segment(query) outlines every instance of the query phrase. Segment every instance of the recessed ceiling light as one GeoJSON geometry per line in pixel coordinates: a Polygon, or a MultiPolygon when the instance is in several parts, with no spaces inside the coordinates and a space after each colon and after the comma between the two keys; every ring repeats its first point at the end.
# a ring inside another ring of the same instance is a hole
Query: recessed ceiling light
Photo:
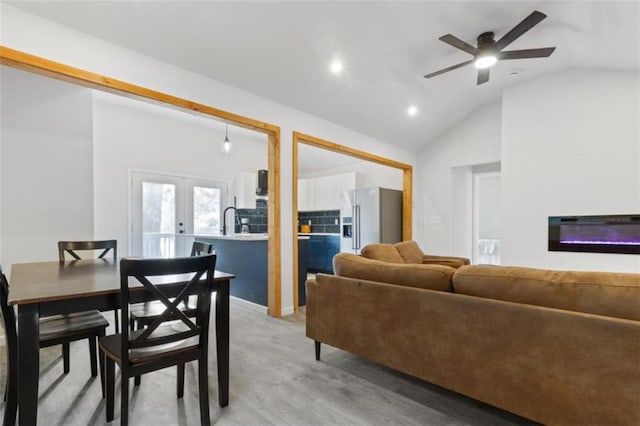
{"type": "Polygon", "coordinates": [[[407,114],[410,116],[414,116],[417,115],[418,110],[416,106],[410,106],[407,110],[407,114]]]}
{"type": "Polygon", "coordinates": [[[336,59],[332,61],[330,65],[330,69],[331,73],[335,75],[339,75],[343,70],[343,64],[340,60],[336,59]]]}

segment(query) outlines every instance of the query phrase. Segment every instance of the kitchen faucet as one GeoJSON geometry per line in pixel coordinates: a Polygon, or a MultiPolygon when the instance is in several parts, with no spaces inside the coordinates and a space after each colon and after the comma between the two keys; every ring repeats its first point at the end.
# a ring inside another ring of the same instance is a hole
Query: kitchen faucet
{"type": "Polygon", "coordinates": [[[237,224],[241,223],[240,222],[239,216],[238,212],[236,208],[232,206],[228,206],[224,211],[223,214],[223,218],[222,235],[226,235],[226,215],[227,211],[231,209],[235,212],[234,216],[237,224]]]}

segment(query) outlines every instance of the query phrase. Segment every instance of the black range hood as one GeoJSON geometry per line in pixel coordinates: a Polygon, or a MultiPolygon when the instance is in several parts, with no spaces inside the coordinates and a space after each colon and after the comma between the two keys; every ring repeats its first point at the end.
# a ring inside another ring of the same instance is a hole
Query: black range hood
{"type": "Polygon", "coordinates": [[[256,195],[261,196],[267,196],[268,194],[268,171],[266,170],[258,170],[258,183],[256,191],[256,195]]]}

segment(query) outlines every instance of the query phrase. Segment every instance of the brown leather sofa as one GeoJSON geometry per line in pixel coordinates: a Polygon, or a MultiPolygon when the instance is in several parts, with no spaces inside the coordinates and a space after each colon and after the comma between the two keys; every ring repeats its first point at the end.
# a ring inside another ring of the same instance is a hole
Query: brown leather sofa
{"type": "Polygon", "coordinates": [[[473,398],[541,423],[565,425],[640,425],[640,274],[592,272],[556,271],[519,267],[464,265],[455,267],[419,262],[419,247],[411,241],[398,246],[380,245],[366,248],[361,256],[341,252],[334,259],[335,276],[319,274],[307,283],[306,335],[316,342],[316,355],[319,360],[320,343],[325,343],[473,398]],[[411,251],[413,263],[406,263],[407,254],[402,251],[411,251]],[[395,248],[402,261],[393,255],[391,248],[395,248]]]}

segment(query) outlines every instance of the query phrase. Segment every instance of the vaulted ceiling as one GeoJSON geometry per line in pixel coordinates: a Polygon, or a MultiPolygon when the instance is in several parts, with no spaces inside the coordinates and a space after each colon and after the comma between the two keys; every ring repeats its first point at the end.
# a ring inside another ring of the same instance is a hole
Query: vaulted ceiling
{"type": "Polygon", "coordinates": [[[509,1],[451,1],[301,2],[139,1],[78,2],[74,1],[21,1],[6,3],[89,34],[320,117],[397,146],[416,151],[481,105],[499,99],[504,87],[566,69],[577,67],[624,70],[640,70],[640,3],[630,1],[509,1]],[[510,50],[557,46],[551,58],[505,61],[493,66],[489,83],[476,86],[476,70],[470,65],[428,80],[423,78],[425,74],[470,59],[469,55],[438,40],[440,36],[450,33],[473,45],[477,36],[484,31],[493,31],[498,39],[535,9],[549,16],[511,45],[510,50]],[[345,70],[338,77],[329,73],[329,62],[340,57],[345,70]],[[410,105],[417,106],[418,114],[410,118],[406,112],[410,105]]]}

